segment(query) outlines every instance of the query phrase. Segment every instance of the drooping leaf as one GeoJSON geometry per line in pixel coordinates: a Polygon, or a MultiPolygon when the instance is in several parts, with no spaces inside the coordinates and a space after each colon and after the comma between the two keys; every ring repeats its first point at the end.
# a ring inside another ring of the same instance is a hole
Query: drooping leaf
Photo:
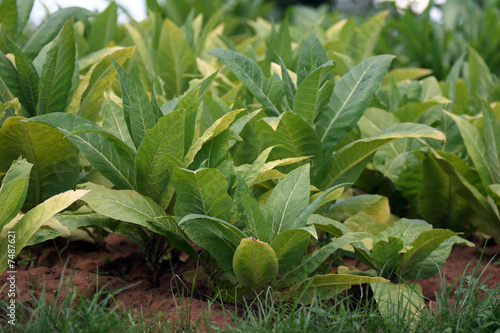
{"type": "Polygon", "coordinates": [[[6,171],[10,166],[11,162],[22,156],[35,167],[31,170],[30,186],[27,199],[28,206],[33,206],[58,193],[74,188],[78,179],[80,170],[78,154],[75,146],[56,129],[43,124],[24,122],[22,117],[8,117],[0,130],[0,170],[6,171]]]}
{"type": "Polygon", "coordinates": [[[426,125],[418,124],[404,123],[393,126],[380,134],[373,137],[358,140],[341,148],[332,155],[329,164],[329,170],[322,183],[321,188],[326,188],[339,183],[352,183],[357,179],[373,153],[378,149],[388,143],[399,138],[424,137],[445,141],[445,137],[443,133],[426,125]]]}
{"type": "Polygon", "coordinates": [[[337,144],[346,134],[350,132],[361,117],[371,101],[376,91],[379,87],[394,57],[387,55],[381,55],[367,59],[352,69],[335,84],[334,90],[328,106],[323,112],[318,115],[315,125],[319,137],[323,145],[323,151],[326,155],[330,155],[337,144]]]}
{"type": "Polygon", "coordinates": [[[437,274],[441,269],[446,262],[452,249],[453,245],[458,244],[473,247],[474,243],[468,241],[458,236],[453,236],[443,241],[429,256],[428,256],[423,260],[415,264],[412,270],[411,270],[404,275],[403,278],[409,280],[425,280],[430,278],[437,274]]]}
{"type": "Polygon", "coordinates": [[[235,276],[240,284],[256,293],[271,285],[278,272],[278,261],[275,253],[272,247],[268,244],[252,237],[242,239],[233,256],[233,268],[235,276]]]}
{"type": "Polygon", "coordinates": [[[371,283],[377,283],[384,284],[388,282],[385,278],[345,274],[330,274],[320,275],[318,274],[306,280],[297,286],[293,286],[284,296],[291,298],[297,295],[303,295],[304,298],[301,298],[301,302],[308,304],[312,302],[316,299],[328,299],[343,292],[344,291],[349,289],[354,285],[359,285],[371,283]]]}
{"type": "Polygon", "coordinates": [[[9,224],[1,230],[1,243],[0,272],[3,272],[7,268],[8,250],[8,232],[13,232],[16,236],[15,252],[14,257],[20,252],[30,239],[40,227],[42,225],[60,211],[64,209],[85,195],[89,191],[81,190],[70,190],[51,197],[25,214],[19,221],[9,224]]]}
{"type": "Polygon", "coordinates": [[[48,52],[46,58],[40,78],[38,102],[36,106],[36,113],[39,115],[54,112],[64,112],[69,101],[69,94],[72,88],[72,82],[75,69],[76,49],[73,28],[73,20],[71,19],[66,22],[61,31],[54,41],[52,46],[48,52]]]}
{"type": "Polygon", "coordinates": [[[419,284],[415,283],[414,285],[404,284],[396,284],[391,282],[387,283],[376,283],[370,283],[370,286],[373,291],[375,300],[377,301],[377,308],[383,316],[389,318],[396,313],[409,322],[414,322],[420,315],[425,306],[425,301],[423,297],[422,288],[419,284]]]}
{"type": "MultiPolygon", "coordinates": [[[[67,135],[71,134],[75,129],[83,127],[87,132],[68,136],[68,138],[85,156],[90,163],[104,176],[109,180],[119,189],[133,189],[135,184],[135,173],[133,167],[134,158],[130,155],[135,153],[130,152],[130,148],[116,138],[114,142],[98,132],[103,132],[102,128],[89,120],[72,114],[64,113],[53,113],[31,118],[27,122],[34,121],[50,125],[58,129],[62,134],[67,135]],[[122,149],[116,149],[120,147],[119,142],[122,144],[122,149]],[[88,131],[91,129],[95,132],[88,131]]],[[[111,137],[113,135],[107,134],[111,137]]]]}
{"type": "Polygon", "coordinates": [[[242,239],[249,237],[228,222],[208,216],[193,214],[185,216],[178,224],[191,240],[209,252],[210,254],[226,272],[233,274],[233,256],[242,239]]]}
{"type": "Polygon", "coordinates": [[[0,230],[8,223],[19,213],[25,200],[28,189],[30,172],[33,165],[28,162],[24,159],[19,158],[13,162],[3,179],[0,189],[0,230]]]}
{"type": "Polygon", "coordinates": [[[329,257],[329,256],[342,247],[353,243],[360,242],[365,239],[372,238],[371,234],[363,233],[347,233],[341,237],[333,240],[328,244],[322,247],[318,250],[309,255],[305,256],[300,263],[296,265],[284,274],[282,276],[279,281],[280,285],[290,285],[290,284],[303,281],[329,257]]]}
{"type": "Polygon", "coordinates": [[[457,235],[453,231],[445,229],[431,229],[433,230],[422,231],[413,242],[411,249],[405,252],[398,264],[398,268],[403,278],[408,274],[410,274],[414,268],[416,264],[426,259],[432,252],[438,248],[441,243],[452,236],[457,235]]]}
{"type": "Polygon", "coordinates": [[[217,169],[202,169],[195,171],[177,168],[173,171],[172,182],[177,194],[175,209],[176,215],[183,216],[189,214],[196,214],[210,216],[226,221],[231,220],[231,214],[228,208],[231,204],[231,199],[227,193],[227,184],[225,179],[221,172],[217,169]]]}

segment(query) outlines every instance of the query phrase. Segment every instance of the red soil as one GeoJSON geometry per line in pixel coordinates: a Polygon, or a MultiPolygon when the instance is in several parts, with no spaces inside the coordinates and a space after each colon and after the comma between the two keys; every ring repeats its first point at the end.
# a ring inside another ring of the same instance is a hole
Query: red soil
{"type": "MultiPolygon", "coordinates": [[[[223,313],[221,306],[216,304],[209,307],[209,303],[199,298],[179,297],[183,292],[185,296],[192,285],[183,286],[182,273],[196,268],[196,261],[187,259],[187,263],[177,263],[175,267],[166,268],[161,275],[160,288],[151,288],[148,278],[148,272],[138,248],[126,238],[114,234],[107,237],[105,249],[99,249],[93,244],[81,242],[71,242],[59,257],[54,246],[48,246],[42,250],[42,254],[36,262],[32,261],[30,267],[19,265],[17,272],[17,286],[21,299],[32,299],[32,295],[39,298],[42,291],[41,281],[45,283],[47,297],[53,297],[60,284],[65,262],[67,261],[65,275],[71,274],[71,283],[76,286],[84,297],[90,297],[95,291],[97,282],[100,289],[111,290],[132,286],[116,295],[115,299],[125,309],[135,309],[148,315],[160,312],[165,313],[173,319],[179,317],[182,307],[187,314],[186,305],[190,306],[191,321],[203,320],[203,314],[211,313],[212,325],[223,326],[230,322],[230,317],[223,313]],[[191,304],[182,304],[183,300],[191,304]]],[[[471,271],[478,262],[484,268],[492,257],[500,252],[500,245],[487,246],[481,259],[481,245],[474,248],[456,245],[441,272],[445,277],[446,285],[452,285],[466,268],[471,271]]],[[[500,285],[500,263],[498,255],[487,268],[485,275],[492,274],[486,284],[492,289],[500,285]]],[[[423,286],[424,295],[432,301],[439,286],[439,275],[427,280],[418,282],[423,286]]],[[[7,288],[1,288],[6,281],[7,275],[5,271],[0,277],[0,298],[6,297],[7,288]]],[[[58,240],[60,250],[66,245],[63,240],[58,240]]]]}

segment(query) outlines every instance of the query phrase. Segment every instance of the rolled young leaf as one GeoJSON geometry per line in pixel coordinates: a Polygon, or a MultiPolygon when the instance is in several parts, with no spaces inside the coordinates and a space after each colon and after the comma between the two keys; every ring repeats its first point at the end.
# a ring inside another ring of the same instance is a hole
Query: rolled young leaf
{"type": "Polygon", "coordinates": [[[271,285],[278,272],[278,263],[276,255],[272,247],[268,244],[251,237],[242,239],[234,254],[233,261],[233,268],[235,276],[240,284],[256,293],[271,285]]]}

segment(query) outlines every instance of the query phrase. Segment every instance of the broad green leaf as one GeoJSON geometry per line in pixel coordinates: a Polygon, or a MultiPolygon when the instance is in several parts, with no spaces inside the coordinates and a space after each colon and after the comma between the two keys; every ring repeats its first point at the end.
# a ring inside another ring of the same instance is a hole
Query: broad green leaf
{"type": "Polygon", "coordinates": [[[333,219],[328,218],[318,214],[312,214],[309,218],[307,222],[308,225],[314,225],[316,228],[327,232],[338,238],[347,233],[351,231],[342,223],[333,219]]]}
{"type": "Polygon", "coordinates": [[[165,216],[164,210],[153,200],[134,191],[130,190],[119,190],[109,189],[102,187],[93,187],[91,190],[82,200],[86,202],[91,209],[100,214],[111,218],[148,227],[147,221],[165,216]]]}
{"type": "Polygon", "coordinates": [[[195,155],[199,152],[202,147],[204,143],[215,137],[227,129],[235,119],[238,114],[244,110],[242,109],[232,111],[216,120],[200,137],[196,139],[190,147],[183,161],[186,166],[188,166],[194,161],[195,155]]]}
{"type": "Polygon", "coordinates": [[[34,4],[34,0],[27,0],[23,1],[16,1],[17,3],[17,36],[19,36],[23,34],[29,21],[29,18],[34,4]]]}
{"type": "Polygon", "coordinates": [[[137,190],[142,194],[152,198],[159,204],[163,194],[170,180],[174,167],[183,167],[181,162],[184,152],[184,125],[185,109],[180,109],[163,116],[153,128],[146,130],[144,138],[139,148],[135,162],[136,172],[136,182],[137,190]]]}
{"type": "Polygon", "coordinates": [[[26,54],[21,51],[7,36],[3,30],[2,31],[3,37],[7,46],[15,56],[15,62],[18,75],[19,85],[22,98],[19,96],[14,96],[20,98],[21,103],[25,103],[24,105],[27,109],[30,115],[35,115],[36,106],[38,102],[39,76],[31,61],[26,54]]]}
{"type": "Polygon", "coordinates": [[[69,95],[72,88],[72,82],[75,69],[76,50],[73,27],[73,20],[71,19],[66,22],[61,31],[54,41],[51,48],[47,53],[46,58],[40,78],[38,102],[36,106],[36,113],[39,115],[54,112],[64,112],[69,101],[69,95]]]}
{"type": "Polygon", "coordinates": [[[452,231],[445,229],[431,229],[433,230],[422,231],[413,242],[412,247],[403,255],[398,264],[398,268],[403,278],[408,274],[415,273],[413,271],[416,264],[424,260],[435,250],[436,250],[443,241],[457,234],[452,231]]]}
{"type": "Polygon", "coordinates": [[[425,137],[445,141],[445,137],[443,133],[426,125],[419,124],[403,123],[391,127],[377,136],[358,140],[341,148],[332,155],[329,164],[329,170],[322,183],[321,188],[327,188],[340,183],[352,183],[357,179],[368,162],[371,156],[376,150],[389,143],[399,138],[425,137]]]}
{"type": "Polygon", "coordinates": [[[281,82],[277,85],[273,87],[272,84],[277,82],[271,78],[265,78],[263,73],[259,66],[252,60],[245,56],[233,51],[222,49],[213,49],[206,52],[215,57],[223,64],[229,68],[233,73],[245,86],[262,105],[274,115],[279,115],[281,111],[280,105],[276,104],[280,101],[276,96],[280,96],[283,92],[283,88],[281,82]]]}
{"type": "Polygon", "coordinates": [[[131,137],[125,120],[123,108],[109,97],[107,97],[104,104],[103,109],[103,122],[102,127],[107,131],[126,144],[131,148],[135,149],[134,143],[131,137]]]}
{"type": "Polygon", "coordinates": [[[279,61],[280,63],[281,71],[281,75],[283,83],[283,87],[286,99],[290,107],[294,105],[294,100],[296,92],[296,86],[288,70],[283,62],[283,60],[278,56],[279,61]]]}
{"type": "Polygon", "coordinates": [[[78,152],[74,145],[56,129],[43,124],[24,122],[22,117],[8,117],[0,130],[0,170],[5,171],[10,167],[11,162],[22,156],[34,166],[31,172],[30,185],[27,198],[28,206],[33,206],[58,193],[74,188],[78,179],[80,170],[78,152]]]}
{"type": "Polygon", "coordinates": [[[177,25],[167,18],[164,22],[162,26],[156,57],[159,61],[157,63],[157,73],[164,82],[163,89],[168,99],[181,95],[187,88],[188,79],[185,75],[191,73],[195,64],[195,59],[193,55],[193,51],[187,42],[181,30],[177,25]]]}
{"type": "Polygon", "coordinates": [[[2,26],[5,31],[10,37],[15,39],[17,36],[18,15],[17,10],[16,0],[3,0],[0,4],[0,22],[2,26]]]}
{"type": "Polygon", "coordinates": [[[419,117],[427,110],[436,105],[441,104],[437,101],[426,101],[428,102],[413,103],[409,103],[405,104],[392,113],[398,118],[400,122],[418,122],[419,117]]]}
{"type": "Polygon", "coordinates": [[[297,85],[300,91],[300,87],[305,78],[309,76],[309,74],[327,62],[328,60],[326,53],[321,43],[318,39],[315,34],[310,34],[305,41],[300,52],[298,60],[296,74],[297,72],[297,85]]]}
{"type": "Polygon", "coordinates": [[[290,229],[279,234],[275,237],[270,245],[274,251],[278,261],[279,267],[279,272],[287,271],[295,266],[302,258],[310,243],[311,235],[308,231],[301,229],[290,229]]]}
{"type": "Polygon", "coordinates": [[[375,241],[383,240],[388,241],[389,237],[397,238],[402,240],[405,247],[413,243],[414,241],[422,232],[432,230],[432,225],[422,220],[414,220],[403,218],[395,223],[392,227],[379,234],[375,237],[375,241]]]}
{"type": "Polygon", "coordinates": [[[316,117],[328,103],[333,92],[334,86],[332,81],[327,80],[327,76],[331,74],[334,67],[333,60],[326,63],[315,69],[308,75],[304,79],[298,87],[294,100],[293,107],[293,111],[311,124],[313,124],[316,117]]]}
{"type": "Polygon", "coordinates": [[[119,65],[111,58],[111,60],[118,73],[121,86],[124,115],[126,123],[136,148],[139,148],[147,130],[153,127],[157,122],[161,114],[155,114],[152,105],[146,92],[137,74],[133,73],[129,76],[121,66],[119,65]]]}
{"type": "Polygon", "coordinates": [[[30,173],[33,165],[28,162],[24,159],[19,158],[18,160],[14,161],[3,179],[0,189],[0,230],[8,223],[19,213],[25,200],[28,189],[30,173]]]}
{"type": "Polygon", "coordinates": [[[227,182],[219,169],[202,169],[195,171],[185,169],[175,168],[171,180],[177,194],[175,209],[175,215],[182,216],[189,214],[199,214],[214,217],[226,221],[230,221],[232,212],[228,209],[231,205],[231,199],[227,193],[227,182]]]}
{"type": "Polygon", "coordinates": [[[500,183],[500,123],[492,108],[487,102],[483,101],[483,116],[484,122],[483,126],[485,147],[485,153],[488,160],[487,164],[491,167],[492,171],[492,178],[494,183],[500,183]]]}
{"type": "Polygon", "coordinates": [[[285,297],[294,298],[298,295],[302,295],[306,298],[301,298],[300,301],[307,304],[311,303],[317,299],[329,299],[349,289],[354,285],[359,285],[373,283],[386,284],[388,281],[380,277],[374,277],[346,274],[327,274],[323,275],[316,275],[306,280],[297,286],[293,286],[285,295],[285,297]]]}
{"type": "MultiPolygon", "coordinates": [[[[117,229],[117,226],[120,222],[88,210],[89,211],[68,211],[54,215],[53,219],[69,231],[72,234],[67,238],[74,239],[74,234],[79,232],[78,228],[90,227],[97,226],[111,231],[117,229]]],[[[27,244],[27,246],[38,244],[48,240],[54,239],[63,235],[63,231],[61,231],[50,229],[45,229],[41,228],[32,236],[27,244]]],[[[81,230],[81,231],[86,233],[85,231],[81,230]]]]}
{"type": "Polygon", "coordinates": [[[22,92],[17,70],[11,61],[0,51],[0,71],[2,74],[0,77],[0,101],[5,102],[14,98],[18,98],[22,105],[27,105],[22,92]]]}
{"type": "Polygon", "coordinates": [[[369,284],[374,294],[378,309],[382,315],[387,318],[393,318],[396,313],[400,318],[404,318],[405,322],[415,322],[422,312],[426,304],[422,292],[422,287],[418,284],[411,285],[407,284],[383,283],[374,282],[369,284]]]}
{"type": "Polygon", "coordinates": [[[275,160],[293,157],[313,157],[314,161],[320,161],[322,157],[321,143],[312,126],[308,123],[300,116],[289,111],[282,114],[277,118],[265,118],[258,123],[257,130],[257,134],[264,147],[276,146],[271,153],[271,157],[275,160]]]}
{"type": "Polygon", "coordinates": [[[469,69],[469,86],[468,84],[469,91],[472,96],[479,97],[489,102],[495,101],[498,94],[496,91],[496,85],[493,80],[493,78],[487,65],[484,60],[475,49],[469,46],[469,55],[468,59],[469,69]]]}
{"type": "Polygon", "coordinates": [[[110,42],[114,40],[118,25],[117,18],[118,20],[117,5],[115,2],[111,2],[108,7],[94,18],[93,22],[88,39],[89,53],[102,49],[107,46],[110,42]]]}
{"type": "Polygon", "coordinates": [[[450,181],[455,191],[465,199],[474,211],[480,218],[471,220],[472,224],[481,231],[496,238],[500,238],[500,217],[497,210],[493,208],[488,200],[474,185],[469,182],[469,177],[465,177],[459,169],[443,155],[443,153],[432,152],[441,167],[450,177],[450,181]]]}
{"type": "Polygon", "coordinates": [[[498,206],[500,206],[500,184],[493,184],[489,186],[490,193],[498,206]]]}
{"type": "Polygon", "coordinates": [[[56,12],[46,17],[44,21],[31,33],[23,43],[21,49],[29,58],[34,58],[43,47],[55,38],[65,23],[73,16],[75,22],[79,20],[85,20],[93,15],[92,12],[86,9],[78,7],[68,7],[60,9],[56,12]]]}
{"type": "MultiPolygon", "coordinates": [[[[104,93],[110,89],[116,75],[116,71],[112,63],[111,58],[120,65],[123,65],[127,59],[131,58],[135,50],[135,47],[128,47],[115,51],[109,56],[103,59],[93,67],[88,84],[81,96],[81,98],[76,105],[77,109],[69,110],[69,112],[74,113],[90,120],[94,121],[98,120],[100,111],[104,100],[104,93]]],[[[78,88],[75,93],[79,92],[78,88]]]]}
{"type": "MultiPolygon", "coordinates": [[[[363,211],[353,215],[343,222],[346,227],[351,231],[358,232],[366,232],[373,235],[376,235],[385,230],[391,226],[391,221],[386,221],[388,220],[381,221],[363,211]]],[[[371,248],[371,244],[367,242],[366,246],[371,248]]]]}
{"type": "Polygon", "coordinates": [[[263,213],[267,220],[271,225],[271,241],[277,234],[293,228],[295,222],[300,215],[308,207],[310,192],[310,181],[309,174],[310,170],[309,163],[292,171],[276,185],[263,208],[263,213]]]}
{"type": "Polygon", "coordinates": [[[103,131],[101,127],[86,119],[72,114],[64,113],[53,113],[31,118],[27,122],[34,121],[46,124],[55,127],[64,135],[68,135],[75,129],[82,126],[86,129],[94,129],[95,132],[90,132],[67,136],[68,138],[85,156],[92,165],[96,169],[119,189],[133,189],[135,182],[135,175],[133,167],[133,161],[128,154],[125,154],[126,150],[117,150],[118,145],[113,142],[98,132],[103,131]]]}
{"type": "Polygon", "coordinates": [[[331,255],[336,251],[342,247],[353,243],[360,242],[365,239],[371,239],[372,235],[365,233],[347,233],[341,237],[333,240],[328,244],[322,247],[318,250],[309,255],[304,257],[299,264],[296,265],[282,276],[279,281],[280,285],[289,285],[293,283],[302,282],[315,270],[331,255]]]}
{"type": "Polygon", "coordinates": [[[328,213],[328,217],[336,220],[343,221],[360,212],[364,212],[382,222],[387,221],[390,215],[390,210],[389,203],[387,198],[379,195],[371,195],[368,194],[364,195],[358,195],[338,202],[331,206],[328,213]]]}
{"type": "Polygon", "coordinates": [[[235,276],[240,284],[256,293],[258,293],[271,285],[278,273],[278,261],[275,253],[273,249],[270,245],[257,239],[251,237],[242,239],[234,254],[233,261],[233,268],[235,276]]]}
{"type": "Polygon", "coordinates": [[[387,55],[380,55],[366,60],[352,69],[335,84],[333,94],[330,100],[328,108],[318,115],[316,122],[316,130],[323,145],[323,151],[326,156],[330,155],[333,151],[334,147],[349,133],[361,117],[371,101],[375,93],[379,87],[394,57],[387,55]]]}
{"type": "Polygon", "coordinates": [[[355,38],[351,41],[349,51],[349,55],[358,62],[366,59],[374,54],[374,50],[375,48],[386,19],[390,11],[383,11],[378,14],[371,17],[360,25],[356,32],[355,38]]]}
{"type": "Polygon", "coordinates": [[[212,168],[219,169],[225,177],[229,187],[232,187],[236,179],[235,169],[232,156],[229,150],[229,142],[231,139],[231,130],[229,129],[224,131],[220,134],[203,144],[202,149],[197,153],[193,162],[190,166],[191,171],[202,168],[212,168]]]}
{"type": "Polygon", "coordinates": [[[394,79],[396,83],[400,83],[406,81],[410,81],[415,80],[429,75],[432,73],[432,69],[421,68],[395,68],[397,69],[390,70],[385,77],[382,83],[382,86],[386,86],[390,84],[392,79],[394,79]]]}
{"type": "Polygon", "coordinates": [[[250,189],[245,181],[242,177],[238,177],[238,185],[235,199],[238,210],[238,218],[246,223],[245,232],[264,242],[269,243],[271,239],[271,227],[265,218],[261,211],[259,204],[253,195],[250,189]]]}
{"type": "Polygon", "coordinates": [[[146,220],[146,228],[151,231],[157,234],[165,236],[168,239],[169,243],[177,249],[187,254],[188,254],[194,258],[198,258],[198,255],[178,225],[174,217],[170,216],[165,216],[163,217],[153,218],[146,220]]]}
{"type": "MultiPolygon", "coordinates": [[[[200,133],[200,129],[197,123],[198,110],[205,94],[209,88],[217,73],[214,73],[201,82],[198,86],[183,96],[174,108],[175,109],[179,109],[184,108],[186,111],[184,131],[185,134],[184,139],[184,153],[187,154],[190,148],[199,137],[200,133]]],[[[204,133],[209,129],[206,129],[202,132],[204,133]]],[[[215,124],[210,124],[211,126],[215,124]]],[[[168,102],[161,107],[167,104],[168,102]]]]}
{"type": "Polygon", "coordinates": [[[417,197],[417,213],[424,219],[436,227],[446,227],[460,230],[463,226],[464,222],[471,212],[469,207],[467,201],[454,191],[450,177],[439,165],[435,158],[431,155],[423,161],[423,178],[420,192],[417,197]]]}
{"type": "Polygon", "coordinates": [[[457,125],[459,129],[465,145],[467,149],[467,152],[479,173],[484,186],[486,187],[494,182],[495,176],[495,171],[493,166],[488,163],[489,158],[486,154],[485,144],[479,131],[473,125],[463,118],[461,117],[445,111],[446,115],[453,119],[457,125]]]}
{"type": "Polygon", "coordinates": [[[415,264],[414,268],[403,276],[404,279],[409,280],[424,280],[428,279],[432,277],[440,271],[443,266],[446,262],[452,249],[453,245],[457,244],[464,245],[471,247],[474,247],[474,243],[468,241],[458,236],[452,236],[441,243],[428,257],[421,261],[415,264]]]}
{"type": "Polygon", "coordinates": [[[3,272],[7,267],[8,243],[8,232],[14,232],[16,236],[15,251],[14,257],[17,256],[35,233],[42,225],[60,211],[64,209],[85,195],[89,191],[81,190],[70,190],[51,197],[25,214],[19,221],[9,224],[2,229],[1,234],[1,243],[0,272],[3,272]]]}
{"type": "MultiPolygon", "coordinates": [[[[309,204],[305,210],[303,210],[296,220],[293,223],[291,228],[301,228],[306,227],[308,218],[316,211],[318,207],[324,203],[327,200],[330,193],[337,193],[333,196],[337,198],[342,194],[345,184],[341,184],[330,188],[326,190],[322,193],[309,204]]],[[[336,199],[331,199],[334,200],[336,199]]]]}
{"type": "Polygon", "coordinates": [[[233,274],[233,256],[242,239],[249,237],[228,222],[208,216],[193,214],[185,216],[179,223],[180,228],[185,232],[190,239],[208,252],[226,272],[233,274]]]}
{"type": "Polygon", "coordinates": [[[388,241],[382,240],[375,243],[372,249],[373,258],[373,262],[377,268],[379,275],[387,278],[392,279],[395,272],[399,257],[399,253],[403,248],[403,242],[400,238],[392,237],[388,237],[388,241]]]}

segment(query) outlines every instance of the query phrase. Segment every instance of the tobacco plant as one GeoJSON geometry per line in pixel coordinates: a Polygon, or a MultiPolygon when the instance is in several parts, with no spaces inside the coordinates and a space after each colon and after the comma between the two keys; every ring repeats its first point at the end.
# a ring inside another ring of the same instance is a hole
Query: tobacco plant
{"type": "Polygon", "coordinates": [[[0,259],[0,273],[9,267],[11,271],[15,266],[15,258],[28,243],[31,237],[41,228],[47,228],[60,231],[64,233],[68,232],[67,228],[53,217],[57,213],[66,208],[89,192],[85,190],[70,190],[53,196],[41,203],[24,214],[21,209],[26,197],[28,191],[30,176],[30,172],[33,166],[24,159],[20,158],[13,162],[3,179],[0,189],[0,226],[1,230],[0,237],[1,240],[0,245],[1,252],[0,259]]]}
{"type": "MultiPolygon", "coordinates": [[[[175,209],[182,210],[189,204],[191,212],[201,211],[200,213],[186,215],[179,221],[179,225],[188,236],[212,256],[223,271],[209,271],[212,287],[223,289],[228,284],[236,289],[236,297],[246,296],[252,298],[270,286],[281,292],[276,296],[286,300],[302,290],[310,296],[317,292],[324,298],[330,297],[356,284],[383,281],[376,277],[372,278],[345,274],[315,274],[316,269],[331,255],[342,246],[371,237],[366,233],[353,233],[345,237],[340,237],[312,253],[306,253],[312,237],[318,238],[315,228],[307,225],[308,218],[320,206],[338,198],[342,194],[343,186],[335,186],[310,198],[310,170],[309,163],[293,170],[279,182],[263,203],[263,198],[256,199],[249,186],[256,176],[253,172],[238,175],[237,186],[233,204],[237,212],[237,223],[232,223],[230,211],[226,208],[231,205],[231,198],[227,195],[222,176],[214,172],[215,179],[201,188],[201,199],[193,201],[186,196],[179,197],[175,209]]],[[[179,194],[197,192],[195,185],[183,180],[189,173],[180,171],[174,184],[179,194]]],[[[207,177],[200,174],[203,170],[193,174],[196,176],[207,177]]]]}

